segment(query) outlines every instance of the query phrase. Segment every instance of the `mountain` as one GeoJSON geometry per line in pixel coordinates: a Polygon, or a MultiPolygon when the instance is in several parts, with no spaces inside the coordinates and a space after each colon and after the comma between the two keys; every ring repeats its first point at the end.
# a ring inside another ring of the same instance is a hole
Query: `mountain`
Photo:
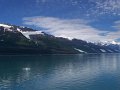
{"type": "Polygon", "coordinates": [[[0,54],[71,54],[88,53],[120,53],[120,48],[119,44],[111,44],[113,43],[106,44],[94,43],[88,42],[81,40],[76,39],[70,40],[66,38],[60,37],[56,37],[52,35],[50,35],[44,32],[37,30],[32,29],[27,27],[23,27],[9,24],[0,24],[0,54]]]}

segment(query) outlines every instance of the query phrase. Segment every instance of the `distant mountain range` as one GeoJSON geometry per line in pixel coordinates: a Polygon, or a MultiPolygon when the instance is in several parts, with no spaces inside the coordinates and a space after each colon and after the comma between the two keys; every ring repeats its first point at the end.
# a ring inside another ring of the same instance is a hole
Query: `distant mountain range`
{"type": "Polygon", "coordinates": [[[116,43],[94,43],[81,40],[75,39],[70,40],[66,38],[60,37],[56,37],[52,35],[50,35],[44,32],[37,30],[32,29],[27,27],[23,27],[14,25],[6,24],[0,24],[0,54],[71,54],[88,53],[120,53],[120,45],[116,43]]]}

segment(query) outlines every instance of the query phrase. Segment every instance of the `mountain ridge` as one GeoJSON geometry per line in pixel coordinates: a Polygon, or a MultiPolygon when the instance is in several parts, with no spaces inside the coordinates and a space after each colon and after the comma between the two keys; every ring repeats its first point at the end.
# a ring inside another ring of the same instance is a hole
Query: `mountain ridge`
{"type": "Polygon", "coordinates": [[[0,24],[0,54],[71,54],[88,53],[120,53],[120,49],[119,47],[120,45],[116,43],[112,44],[113,43],[106,44],[98,43],[94,43],[81,40],[75,39],[70,40],[66,38],[60,37],[56,37],[54,36],[41,31],[32,29],[27,27],[19,26],[8,24],[0,24]]]}

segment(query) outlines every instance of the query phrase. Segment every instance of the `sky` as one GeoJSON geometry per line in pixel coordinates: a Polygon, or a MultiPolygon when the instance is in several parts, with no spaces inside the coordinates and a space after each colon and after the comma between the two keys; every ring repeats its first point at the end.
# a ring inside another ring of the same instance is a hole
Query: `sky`
{"type": "Polygon", "coordinates": [[[75,38],[89,41],[96,42],[104,42],[108,41],[112,42],[113,41],[120,42],[120,0],[0,0],[0,12],[1,10],[0,17],[0,22],[3,23],[8,23],[23,26],[27,26],[36,29],[41,30],[47,33],[54,35],[58,37],[63,37],[71,39],[75,38]]]}

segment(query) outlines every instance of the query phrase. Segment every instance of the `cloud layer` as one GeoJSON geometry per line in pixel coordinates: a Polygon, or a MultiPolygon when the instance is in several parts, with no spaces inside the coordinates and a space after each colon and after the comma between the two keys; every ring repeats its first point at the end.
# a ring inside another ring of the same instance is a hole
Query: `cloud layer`
{"type": "Polygon", "coordinates": [[[40,4],[43,3],[49,3],[50,4],[54,2],[60,2],[67,6],[69,5],[78,7],[80,10],[84,10],[86,7],[86,15],[88,16],[92,15],[96,16],[100,16],[105,14],[120,15],[120,0],[50,0],[52,1],[48,0],[36,0],[36,3],[40,4]]]}
{"type": "MultiPolygon", "coordinates": [[[[58,37],[63,37],[71,39],[75,38],[89,41],[95,41],[93,42],[99,41],[103,42],[108,41],[114,41],[120,38],[120,31],[118,30],[114,32],[110,32],[97,29],[89,25],[90,21],[86,21],[81,19],[63,19],[52,17],[46,17],[38,16],[36,17],[27,17],[23,18],[24,24],[29,25],[34,25],[34,26],[46,29],[45,33],[46,32],[47,32],[58,37]]],[[[120,21],[117,21],[116,23],[115,21],[115,26],[113,27],[118,27],[118,23],[120,21]]]]}
{"type": "Polygon", "coordinates": [[[120,15],[120,0],[89,0],[89,2],[91,2],[95,4],[95,6],[90,10],[96,10],[93,12],[96,12],[96,15],[99,11],[99,14],[107,14],[108,13],[109,14],[120,15]],[[94,8],[96,9],[93,9],[94,8]]]}

